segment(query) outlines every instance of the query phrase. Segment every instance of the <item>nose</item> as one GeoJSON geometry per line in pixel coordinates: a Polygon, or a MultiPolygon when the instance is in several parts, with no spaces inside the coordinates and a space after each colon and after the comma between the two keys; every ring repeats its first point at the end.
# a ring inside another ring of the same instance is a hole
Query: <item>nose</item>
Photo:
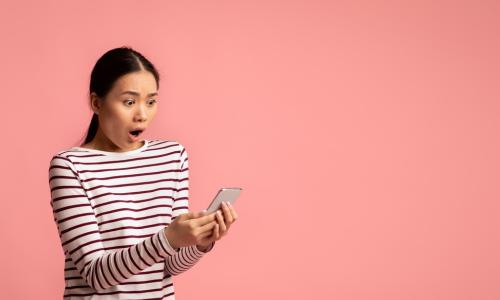
{"type": "Polygon", "coordinates": [[[147,120],[147,107],[146,109],[145,105],[138,105],[136,110],[134,116],[135,121],[139,122],[143,122],[147,120]]]}

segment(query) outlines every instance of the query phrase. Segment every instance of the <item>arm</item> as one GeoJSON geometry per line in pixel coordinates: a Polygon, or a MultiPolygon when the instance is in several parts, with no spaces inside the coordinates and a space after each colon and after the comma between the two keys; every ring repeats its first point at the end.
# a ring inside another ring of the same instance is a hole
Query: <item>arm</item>
{"type": "Polygon", "coordinates": [[[97,221],[91,203],[72,163],[68,158],[56,155],[51,160],[49,170],[49,183],[51,191],[51,205],[64,252],[71,258],[81,276],[91,288],[99,292],[118,284],[156,263],[177,253],[170,245],[164,234],[164,228],[151,236],[132,246],[115,251],[105,250],[102,241],[97,221]]]}
{"type": "MultiPolygon", "coordinates": [[[[180,215],[188,212],[189,206],[189,171],[188,156],[185,148],[181,145],[180,161],[179,165],[180,169],[177,176],[178,180],[176,186],[177,187],[173,197],[172,220],[176,217],[180,215]]],[[[213,242],[204,252],[200,250],[201,246],[194,245],[186,247],[180,247],[178,251],[172,256],[167,257],[165,261],[165,268],[167,273],[173,275],[177,275],[189,269],[200,260],[202,256],[213,248],[214,244],[213,242]]]]}

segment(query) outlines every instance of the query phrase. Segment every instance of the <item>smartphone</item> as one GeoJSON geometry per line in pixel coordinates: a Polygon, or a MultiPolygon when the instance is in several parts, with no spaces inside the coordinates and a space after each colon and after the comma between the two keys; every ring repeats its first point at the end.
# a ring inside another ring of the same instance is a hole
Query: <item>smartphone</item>
{"type": "Polygon", "coordinates": [[[225,202],[226,201],[231,203],[232,205],[236,200],[236,199],[239,195],[242,189],[243,188],[221,188],[216,195],[212,201],[207,209],[207,213],[212,213],[218,210],[220,207],[223,201],[225,202]]]}

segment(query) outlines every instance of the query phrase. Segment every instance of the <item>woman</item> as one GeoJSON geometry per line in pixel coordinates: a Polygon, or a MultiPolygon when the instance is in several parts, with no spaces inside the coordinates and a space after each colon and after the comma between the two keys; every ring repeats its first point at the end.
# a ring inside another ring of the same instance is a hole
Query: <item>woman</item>
{"type": "Polygon", "coordinates": [[[65,256],[65,299],[175,299],[172,277],[189,269],[213,248],[215,242],[225,235],[238,216],[230,204],[224,204],[216,213],[194,212],[188,210],[188,155],[183,145],[175,141],[141,139],[142,135],[157,114],[159,75],[156,68],[142,55],[128,46],[109,50],[96,63],[92,71],[90,81],[90,104],[94,112],[84,144],[56,153],[50,161],[49,176],[52,208],[65,256]]]}

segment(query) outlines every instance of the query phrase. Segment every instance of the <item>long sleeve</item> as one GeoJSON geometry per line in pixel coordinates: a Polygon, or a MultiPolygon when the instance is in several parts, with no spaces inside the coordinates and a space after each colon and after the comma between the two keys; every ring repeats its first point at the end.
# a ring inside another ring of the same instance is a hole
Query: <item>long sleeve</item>
{"type": "Polygon", "coordinates": [[[89,286],[99,292],[105,291],[109,287],[116,285],[158,262],[171,257],[177,252],[169,244],[164,234],[164,229],[160,230],[134,245],[114,251],[104,249],[103,242],[93,207],[79,178],[78,173],[70,159],[58,154],[51,159],[49,171],[49,182],[51,193],[51,204],[54,218],[65,254],[69,255],[81,276],[89,286]]]}
{"type": "MultiPolygon", "coordinates": [[[[189,206],[189,167],[187,151],[182,145],[181,147],[179,169],[176,187],[174,194],[172,213],[172,219],[180,215],[188,212],[189,206]]],[[[180,247],[177,253],[172,256],[167,257],[165,263],[165,268],[168,274],[177,275],[189,269],[199,261],[203,255],[213,249],[214,243],[212,243],[208,250],[205,252],[199,250],[195,245],[184,247],[180,247]]]]}

